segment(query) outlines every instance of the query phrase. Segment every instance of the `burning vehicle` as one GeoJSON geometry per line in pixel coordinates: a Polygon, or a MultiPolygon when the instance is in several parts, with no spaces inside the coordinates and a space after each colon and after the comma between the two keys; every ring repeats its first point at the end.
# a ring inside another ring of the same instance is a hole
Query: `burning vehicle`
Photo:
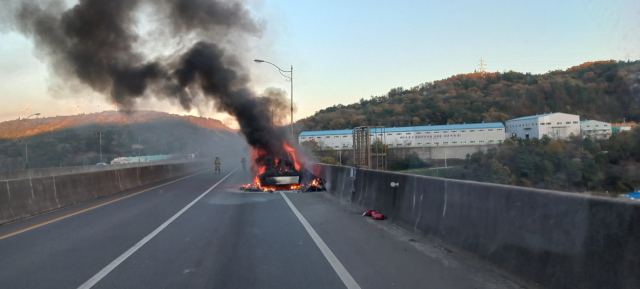
{"type": "Polygon", "coordinates": [[[287,191],[298,190],[303,192],[316,191],[324,191],[324,182],[312,174],[299,163],[300,157],[296,156],[296,151],[283,141],[282,144],[282,150],[279,155],[270,155],[264,150],[254,148],[252,155],[254,161],[252,168],[254,175],[253,183],[242,185],[240,189],[245,191],[256,192],[261,192],[287,191]]]}

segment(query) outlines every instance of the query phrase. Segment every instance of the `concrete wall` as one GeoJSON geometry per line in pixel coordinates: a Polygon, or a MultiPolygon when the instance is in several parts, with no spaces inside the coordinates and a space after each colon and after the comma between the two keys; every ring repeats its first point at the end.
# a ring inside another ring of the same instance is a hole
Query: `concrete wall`
{"type": "Polygon", "coordinates": [[[343,201],[349,202],[364,209],[376,209],[388,216],[389,220],[407,229],[424,234],[464,256],[477,260],[526,284],[548,288],[640,288],[640,210],[640,204],[628,201],[588,196],[584,195],[475,182],[443,179],[387,172],[357,169],[355,181],[351,177],[351,168],[316,164],[310,170],[327,181],[328,190],[343,201]],[[390,182],[400,182],[400,188],[390,188],[390,182]]]}
{"type": "Polygon", "coordinates": [[[487,151],[488,149],[497,147],[497,145],[485,145],[481,146],[460,146],[442,147],[444,146],[436,147],[423,147],[419,148],[415,147],[407,148],[391,148],[388,150],[399,157],[404,157],[414,153],[416,154],[422,159],[427,161],[432,160],[448,158],[452,159],[454,158],[461,159],[465,159],[467,154],[472,154],[479,151],[487,151]]]}
{"type": "Polygon", "coordinates": [[[159,164],[126,168],[105,170],[91,172],[75,173],[26,178],[0,181],[0,224],[46,212],[52,210],[123,191],[143,185],[165,179],[189,174],[206,169],[211,162],[191,162],[159,164]]]}
{"type": "Polygon", "coordinates": [[[184,160],[164,160],[166,161],[136,163],[112,165],[99,165],[77,166],[63,167],[41,168],[22,170],[12,170],[0,171],[0,180],[8,180],[17,179],[34,178],[50,176],[56,176],[69,174],[73,174],[111,170],[154,165],[163,164],[180,163],[189,162],[184,160]]]}

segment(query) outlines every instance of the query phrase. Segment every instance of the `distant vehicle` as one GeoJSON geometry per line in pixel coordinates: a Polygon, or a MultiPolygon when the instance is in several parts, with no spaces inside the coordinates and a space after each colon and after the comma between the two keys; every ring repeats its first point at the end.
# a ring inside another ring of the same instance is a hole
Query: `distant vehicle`
{"type": "Polygon", "coordinates": [[[622,195],[621,197],[626,198],[637,201],[640,201],[640,190],[632,193],[622,195]]]}
{"type": "Polygon", "coordinates": [[[98,163],[95,165],[108,165],[105,163],[98,163]]]}

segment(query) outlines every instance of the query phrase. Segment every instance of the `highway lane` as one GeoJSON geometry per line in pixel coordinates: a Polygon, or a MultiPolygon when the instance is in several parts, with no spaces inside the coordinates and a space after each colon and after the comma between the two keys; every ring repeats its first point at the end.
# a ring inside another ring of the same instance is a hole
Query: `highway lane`
{"type": "MultiPolygon", "coordinates": [[[[251,179],[249,173],[236,171],[205,195],[202,195],[225,176],[209,171],[0,240],[0,288],[77,288],[99,273],[182,210],[181,214],[111,270],[100,277],[92,288],[348,288],[281,194],[249,193],[237,191],[238,185],[251,179]]],[[[489,271],[434,246],[414,235],[388,224],[361,217],[356,209],[338,202],[324,193],[297,194],[289,193],[287,197],[360,288],[520,288],[513,283],[489,271]]],[[[33,218],[10,224],[12,230],[35,223],[33,218]]],[[[0,226],[0,236],[7,232],[4,226],[0,226]]],[[[60,215],[66,213],[64,209],[51,214],[60,215]]],[[[37,218],[46,219],[47,214],[37,218]]]]}

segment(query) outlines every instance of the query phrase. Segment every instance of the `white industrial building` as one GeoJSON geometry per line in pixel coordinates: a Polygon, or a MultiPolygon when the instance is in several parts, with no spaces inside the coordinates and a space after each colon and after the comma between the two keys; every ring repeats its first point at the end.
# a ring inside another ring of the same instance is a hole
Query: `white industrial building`
{"type": "Polygon", "coordinates": [[[601,121],[593,120],[584,120],[580,122],[581,134],[583,138],[590,138],[595,140],[598,139],[607,139],[612,135],[612,130],[611,123],[601,121]]]}
{"type": "Polygon", "coordinates": [[[507,133],[515,134],[516,137],[524,139],[529,138],[540,138],[545,135],[553,139],[565,139],[572,135],[576,136],[580,135],[580,120],[578,115],[562,113],[550,113],[539,115],[522,117],[506,121],[505,128],[507,133]]]}
{"type": "MultiPolygon", "coordinates": [[[[492,123],[462,124],[427,126],[403,127],[379,129],[371,129],[372,142],[376,140],[384,140],[387,145],[391,148],[412,147],[466,146],[472,146],[496,144],[501,143],[505,138],[505,128],[503,124],[499,122],[492,123]]],[[[343,149],[349,149],[353,147],[352,130],[329,130],[327,131],[303,131],[299,136],[299,143],[311,140],[315,140],[322,148],[343,149]]]]}

